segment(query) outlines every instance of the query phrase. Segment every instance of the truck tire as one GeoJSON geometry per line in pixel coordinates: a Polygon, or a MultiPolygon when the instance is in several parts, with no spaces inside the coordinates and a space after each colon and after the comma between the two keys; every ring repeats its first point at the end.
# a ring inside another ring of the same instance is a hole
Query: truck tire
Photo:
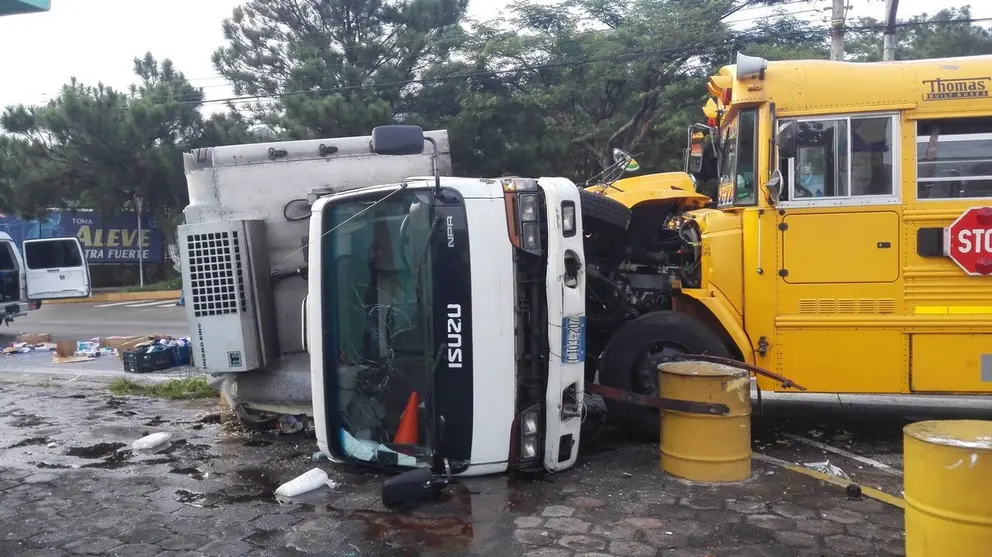
{"type": "Polygon", "coordinates": [[[631,210],[621,203],[601,194],[579,189],[583,227],[587,229],[598,228],[622,232],[626,230],[631,220],[631,210]]]}
{"type": "MultiPolygon", "coordinates": [[[[701,322],[687,315],[670,311],[660,311],[646,314],[624,324],[611,337],[600,360],[599,381],[602,385],[632,392],[658,396],[658,379],[657,365],[664,359],[664,352],[658,354],[657,349],[674,350],[683,354],[703,354],[728,358],[732,356],[720,337],[701,322]]],[[[660,435],[660,417],[657,409],[606,399],[610,419],[628,439],[647,442],[659,440],[660,435]]]]}

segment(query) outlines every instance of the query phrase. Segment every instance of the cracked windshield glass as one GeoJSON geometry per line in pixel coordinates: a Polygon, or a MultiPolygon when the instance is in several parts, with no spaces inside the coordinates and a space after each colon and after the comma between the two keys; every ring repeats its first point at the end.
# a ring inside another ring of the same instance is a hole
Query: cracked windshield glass
{"type": "Polygon", "coordinates": [[[429,393],[434,349],[428,321],[430,298],[429,251],[426,247],[431,227],[430,194],[406,190],[347,199],[330,208],[326,244],[330,253],[325,311],[332,312],[338,346],[327,346],[325,354],[338,356],[337,385],[337,422],[340,426],[341,444],[346,456],[366,461],[404,466],[430,465],[430,449],[426,437],[418,431],[419,407],[429,393]]]}

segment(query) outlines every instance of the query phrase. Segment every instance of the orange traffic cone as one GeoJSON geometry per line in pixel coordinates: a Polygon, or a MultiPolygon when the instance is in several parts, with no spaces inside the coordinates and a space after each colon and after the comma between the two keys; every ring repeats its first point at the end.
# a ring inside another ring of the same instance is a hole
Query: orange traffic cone
{"type": "Polygon", "coordinates": [[[418,426],[419,398],[418,393],[415,391],[411,393],[405,409],[401,417],[399,426],[393,440],[394,444],[408,444],[415,445],[418,441],[418,426]]]}

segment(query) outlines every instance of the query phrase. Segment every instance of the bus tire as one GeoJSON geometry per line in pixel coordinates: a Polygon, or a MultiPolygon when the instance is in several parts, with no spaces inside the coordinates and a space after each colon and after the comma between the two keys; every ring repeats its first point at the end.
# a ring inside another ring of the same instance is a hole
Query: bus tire
{"type": "Polygon", "coordinates": [[[596,228],[622,232],[627,230],[631,219],[631,210],[621,203],[602,194],[579,189],[580,207],[584,229],[592,229],[596,228]]]}
{"type": "MultiPolygon", "coordinates": [[[[651,350],[660,347],[675,348],[685,354],[702,354],[728,358],[733,357],[718,334],[693,317],[672,311],[659,311],[645,314],[621,326],[609,340],[600,360],[599,381],[602,385],[636,393],[658,396],[658,380],[657,365],[664,356],[660,354],[651,355],[651,350]]],[[[614,400],[605,399],[610,419],[628,439],[647,442],[660,439],[660,415],[657,409],[614,400]]]]}

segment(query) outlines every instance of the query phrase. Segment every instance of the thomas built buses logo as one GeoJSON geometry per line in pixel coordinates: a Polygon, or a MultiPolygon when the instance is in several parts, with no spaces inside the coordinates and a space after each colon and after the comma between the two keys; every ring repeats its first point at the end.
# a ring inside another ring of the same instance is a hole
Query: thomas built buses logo
{"type": "Polygon", "coordinates": [[[924,100],[928,101],[943,100],[953,100],[984,97],[989,97],[989,82],[992,81],[992,77],[976,77],[972,78],[944,79],[923,80],[923,84],[929,87],[929,91],[924,92],[924,100]]]}

